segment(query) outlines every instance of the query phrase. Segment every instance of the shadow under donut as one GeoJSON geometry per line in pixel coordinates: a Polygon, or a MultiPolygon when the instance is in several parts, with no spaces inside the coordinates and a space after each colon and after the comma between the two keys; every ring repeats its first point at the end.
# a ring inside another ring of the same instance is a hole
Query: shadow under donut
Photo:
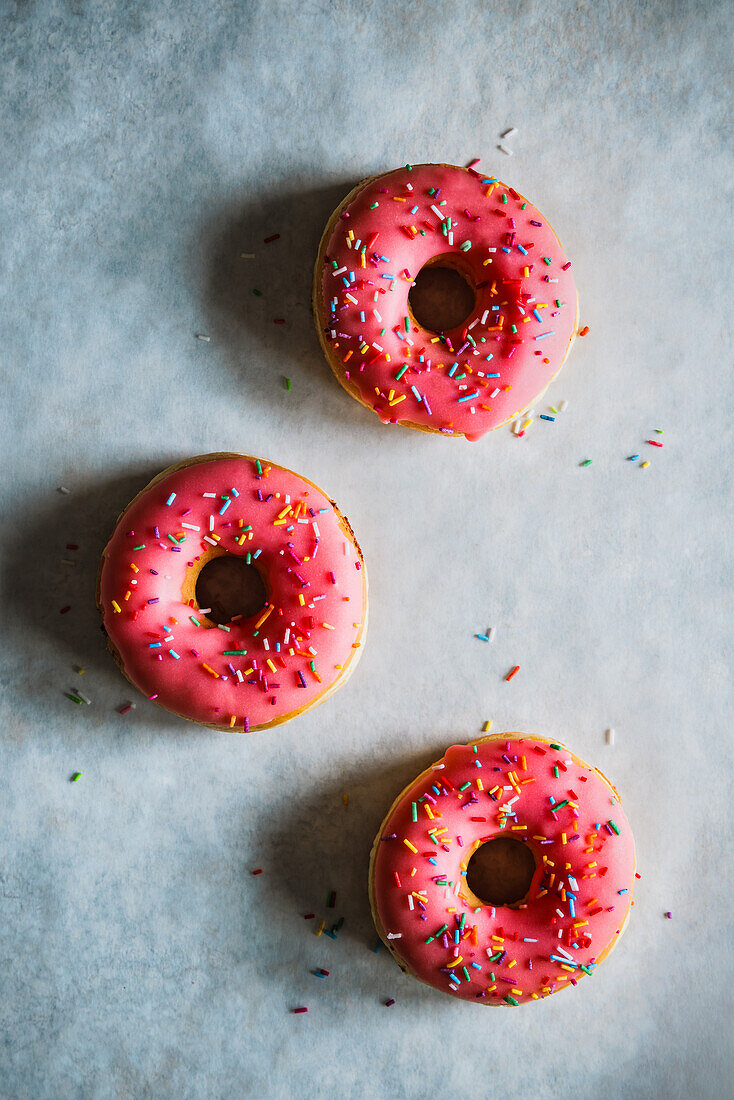
{"type": "Polygon", "coordinates": [[[244,384],[243,399],[268,409],[269,416],[281,409],[290,416],[295,403],[299,416],[313,419],[315,427],[322,427],[325,415],[360,424],[370,423],[335,381],[319,344],[311,308],[313,272],[321,236],[333,211],[357,181],[352,179],[322,187],[287,187],[224,205],[200,228],[194,240],[194,249],[204,256],[200,297],[211,341],[222,349],[234,376],[244,384]],[[285,378],[293,378],[295,394],[287,393],[285,378]]]}

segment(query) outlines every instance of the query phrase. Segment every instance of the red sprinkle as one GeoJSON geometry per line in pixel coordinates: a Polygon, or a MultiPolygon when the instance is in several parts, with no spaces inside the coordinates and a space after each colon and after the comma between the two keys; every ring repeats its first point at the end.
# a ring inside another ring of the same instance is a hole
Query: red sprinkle
{"type": "Polygon", "coordinates": [[[508,673],[505,678],[506,682],[510,681],[517,673],[521,667],[518,665],[512,668],[508,673]]]}
{"type": "Polygon", "coordinates": [[[264,239],[264,243],[271,243],[280,238],[280,234],[277,233],[265,238],[264,239]]]}
{"type": "Polygon", "coordinates": [[[654,446],[662,448],[663,444],[657,441],[651,440],[650,439],[645,441],[647,443],[654,446]]]}
{"type": "Polygon", "coordinates": [[[587,325],[582,328],[578,333],[579,336],[582,337],[588,334],[589,330],[589,326],[587,325]]]}
{"type": "Polygon", "coordinates": [[[297,1007],[292,1010],[294,1014],[306,1013],[308,1010],[308,1008],[304,1006],[300,1006],[302,1007],[297,1007]]]}
{"type": "Polygon", "coordinates": [[[127,704],[120,708],[119,707],[119,712],[122,716],[128,712],[132,709],[132,704],[127,704]]]}
{"type": "Polygon", "coordinates": [[[395,1000],[391,998],[387,999],[384,1003],[385,1007],[389,1007],[395,1004],[395,1000]]]}
{"type": "Polygon", "coordinates": [[[261,868],[259,868],[252,871],[252,875],[258,875],[262,873],[263,873],[261,868]]]}
{"type": "Polygon", "coordinates": [[[60,614],[65,614],[71,609],[71,605],[66,605],[60,609],[60,614]]]}

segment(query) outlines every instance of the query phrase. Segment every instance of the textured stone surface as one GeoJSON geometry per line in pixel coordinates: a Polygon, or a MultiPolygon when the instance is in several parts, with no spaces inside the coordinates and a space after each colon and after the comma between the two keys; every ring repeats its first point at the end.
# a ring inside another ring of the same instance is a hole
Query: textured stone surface
{"type": "Polygon", "coordinates": [[[198,3],[60,4],[6,5],[0,50],[4,127],[0,146],[3,622],[0,770],[0,1093],[4,1098],[315,1097],[719,1097],[729,1092],[731,732],[731,348],[724,313],[732,218],[725,110],[730,93],[730,12],[724,3],[198,3]],[[285,728],[249,739],[201,732],[135,697],[105,651],[93,602],[97,558],[118,512],[155,471],[191,453],[242,448],[292,466],[328,489],[351,519],[368,561],[372,595],[370,632],[360,669],[335,699],[285,728]],[[323,363],[310,321],[310,269],[325,218],[356,179],[404,162],[475,157],[539,203],[572,257],[589,337],[580,341],[548,397],[571,402],[555,423],[538,422],[521,442],[503,431],[475,445],[384,428],[341,391],[323,363]],[[594,978],[570,993],[513,1013],[453,1002],[405,977],[375,945],[364,880],[371,837],[395,793],[452,740],[472,737],[489,716],[495,727],[559,736],[615,779],[636,832],[642,880],[626,939],[594,978]],[[314,937],[302,913],[324,914],[329,889],[346,924],[337,941],[314,937]],[[500,131],[515,124],[512,160],[496,151],[500,131]],[[76,683],[93,701],[78,708],[62,694],[76,683]],[[665,428],[662,451],[643,445],[655,427],[665,428]],[[637,450],[652,461],[645,471],[625,459],[637,450]],[[491,647],[472,635],[497,625],[491,647]]]}

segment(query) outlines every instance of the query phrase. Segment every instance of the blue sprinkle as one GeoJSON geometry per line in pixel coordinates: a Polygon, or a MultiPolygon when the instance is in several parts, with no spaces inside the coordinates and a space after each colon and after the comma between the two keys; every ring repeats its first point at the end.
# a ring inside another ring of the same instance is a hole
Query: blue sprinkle
{"type": "Polygon", "coordinates": [[[548,415],[544,414],[540,414],[539,418],[550,422],[555,422],[555,417],[553,416],[548,415]]]}
{"type": "Polygon", "coordinates": [[[479,396],[479,391],[475,391],[475,392],[461,397],[458,399],[458,403],[463,403],[467,401],[475,399],[479,396]]]}
{"type": "Polygon", "coordinates": [[[169,652],[171,656],[178,660],[180,657],[173,649],[169,649],[169,652]]]}
{"type": "Polygon", "coordinates": [[[518,250],[519,251],[524,255],[528,255],[528,251],[522,246],[518,244],[517,246],[518,250]]]}
{"type": "Polygon", "coordinates": [[[534,340],[538,340],[542,339],[546,337],[555,335],[555,332],[551,331],[550,331],[534,336],[534,340]]]}
{"type": "Polygon", "coordinates": [[[176,496],[176,492],[172,492],[166,502],[166,506],[170,506],[174,500],[176,496]]]}

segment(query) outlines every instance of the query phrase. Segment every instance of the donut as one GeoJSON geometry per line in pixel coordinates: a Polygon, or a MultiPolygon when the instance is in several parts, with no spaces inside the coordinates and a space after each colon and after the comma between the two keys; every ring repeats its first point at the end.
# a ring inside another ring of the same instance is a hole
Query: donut
{"type": "Polygon", "coordinates": [[[370,864],[370,900],[377,931],[405,973],[455,997],[488,1005],[514,1006],[546,997],[590,976],[613,948],[627,924],[635,879],[635,854],[632,834],[616,791],[608,779],[557,742],[507,732],[449,748],[442,759],[427,769],[401,793],[387,814],[374,843],[370,864]]]}
{"type": "Polygon", "coordinates": [[[362,553],[347,519],[317,485],[289,469],[243,454],[217,453],[195,457],[164,470],[139,493],[120,517],[100,563],[97,600],[108,644],[124,675],[148,698],[177,715],[216,730],[253,732],[281,724],[323,701],[345,682],[359,660],[367,622],[367,580],[362,553]]]}
{"type": "Polygon", "coordinates": [[[535,207],[516,190],[476,170],[445,164],[407,166],[360,182],[334,211],[322,236],[314,273],[313,310],[321,346],[336,378],[348,392],[385,422],[474,440],[513,419],[541,396],[566,359],[578,327],[578,299],[570,264],[552,228],[535,207]],[[427,278],[436,284],[436,269],[461,286],[468,299],[460,314],[450,317],[434,284],[427,317],[415,318],[414,290],[427,278]]]}

